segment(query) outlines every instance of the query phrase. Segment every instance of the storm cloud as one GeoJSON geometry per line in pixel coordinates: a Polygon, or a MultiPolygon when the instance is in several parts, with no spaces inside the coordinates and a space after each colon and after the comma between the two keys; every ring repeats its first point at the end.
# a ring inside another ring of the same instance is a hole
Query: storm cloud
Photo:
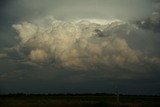
{"type": "MultiPolygon", "coordinates": [[[[2,93],[9,92],[4,90],[10,90],[13,82],[14,90],[25,92],[26,91],[25,87],[31,87],[35,85],[40,88],[40,81],[45,82],[39,92],[43,92],[44,87],[53,87],[47,90],[52,92],[65,92],[67,89],[74,88],[74,92],[89,92],[104,91],[105,89],[112,92],[113,84],[128,87],[128,88],[121,91],[128,90],[125,92],[130,92],[129,87],[134,87],[136,91],[140,86],[143,91],[144,87],[150,89],[155,88],[156,91],[144,92],[146,94],[150,94],[159,93],[158,89],[160,88],[158,85],[160,81],[158,78],[160,75],[159,71],[160,71],[160,35],[159,31],[160,19],[159,2],[148,0],[124,0],[120,1],[116,0],[84,0],[80,1],[76,0],[67,0],[69,1],[61,0],[57,1],[49,0],[44,1],[42,0],[17,0],[13,1],[6,1],[2,7],[1,5],[1,13],[2,17],[1,21],[4,29],[0,31],[1,36],[0,57],[0,82],[2,86],[2,93]],[[135,86],[128,85],[131,83],[137,83],[143,80],[142,84],[147,84],[143,87],[139,85],[135,86]],[[87,85],[93,83],[94,81],[92,88],[86,87],[87,85]],[[27,83],[29,86],[23,86],[22,83],[27,83]],[[103,89],[97,88],[102,85],[104,85],[103,89]],[[152,79],[156,83],[152,85],[152,79]],[[55,88],[55,91],[50,90],[55,88]],[[35,83],[31,84],[34,80],[35,83]],[[65,90],[61,89],[62,86],[65,90]]],[[[34,92],[33,88],[30,92],[34,92]]]]}
{"type": "Polygon", "coordinates": [[[13,25],[13,28],[18,32],[20,40],[20,44],[15,47],[21,53],[30,60],[34,62],[49,62],[52,64],[56,64],[71,68],[76,67],[80,69],[84,69],[91,68],[96,65],[108,65],[112,66],[115,65],[123,67],[127,66],[124,64],[140,64],[145,63],[142,61],[149,61],[155,59],[155,63],[159,63],[159,57],[155,57],[153,56],[149,57],[140,50],[136,49],[132,49],[127,42],[126,37],[134,36],[129,33],[138,33],[139,28],[134,25],[118,20],[107,21],[103,20],[83,20],[64,22],[66,21],[60,21],[50,18],[50,23],[45,21],[41,22],[39,21],[40,25],[36,25],[28,22],[23,22],[20,24],[13,25]],[[97,29],[103,34],[97,33],[97,29]],[[28,51],[22,51],[26,49],[28,51]]]}

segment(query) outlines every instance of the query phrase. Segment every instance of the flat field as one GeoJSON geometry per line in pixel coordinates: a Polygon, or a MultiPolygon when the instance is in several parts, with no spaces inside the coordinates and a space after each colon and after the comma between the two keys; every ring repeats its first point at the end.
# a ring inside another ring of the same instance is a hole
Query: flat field
{"type": "Polygon", "coordinates": [[[113,95],[1,95],[0,98],[0,107],[160,107],[160,96],[134,96],[120,95],[119,98],[119,103],[117,103],[117,96],[113,95]]]}

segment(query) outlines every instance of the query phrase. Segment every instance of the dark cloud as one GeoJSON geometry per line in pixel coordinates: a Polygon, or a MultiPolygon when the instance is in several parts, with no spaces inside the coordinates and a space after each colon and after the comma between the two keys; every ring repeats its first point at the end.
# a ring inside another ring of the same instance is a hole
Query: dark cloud
{"type": "Polygon", "coordinates": [[[115,0],[103,0],[99,1],[95,0],[91,1],[78,1],[72,0],[66,1],[62,0],[58,1],[47,0],[45,1],[39,0],[39,2],[36,0],[29,1],[23,0],[16,0],[14,1],[1,1],[3,5],[0,8],[2,18],[0,20],[1,24],[0,37],[0,88],[1,93],[18,92],[44,93],[69,92],[114,92],[115,85],[116,86],[120,87],[122,93],[137,94],[158,94],[160,86],[159,74],[160,68],[160,52],[159,47],[160,43],[159,28],[159,10],[157,1],[144,0],[138,1],[140,0],[131,1],[125,0],[121,1],[115,0]],[[56,17],[57,19],[53,18],[52,16],[56,17]]]}
{"type": "Polygon", "coordinates": [[[83,0],[80,1],[76,0],[67,0],[69,1],[61,0],[57,1],[53,0],[45,0],[47,1],[39,0],[31,0],[25,1],[27,0],[15,0],[13,3],[13,1],[8,3],[6,7],[6,13],[10,16],[18,18],[22,18],[24,19],[43,16],[49,15],[47,14],[53,15],[57,18],[62,19],[84,18],[116,18],[114,17],[130,19],[142,17],[149,15],[152,9],[152,2],[149,0],[140,0],[142,1],[137,0],[131,1],[125,0],[121,1],[115,0],[91,0],[93,1],[87,0],[89,1],[83,0]]]}

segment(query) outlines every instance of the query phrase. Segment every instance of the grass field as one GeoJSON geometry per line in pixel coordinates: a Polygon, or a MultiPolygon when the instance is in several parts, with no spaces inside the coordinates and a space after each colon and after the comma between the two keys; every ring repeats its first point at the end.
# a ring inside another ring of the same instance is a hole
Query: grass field
{"type": "Polygon", "coordinates": [[[114,95],[76,95],[9,95],[7,96],[0,96],[0,107],[118,107],[116,106],[121,107],[160,107],[160,96],[123,96],[119,96],[119,104],[117,104],[117,97],[114,95]]]}

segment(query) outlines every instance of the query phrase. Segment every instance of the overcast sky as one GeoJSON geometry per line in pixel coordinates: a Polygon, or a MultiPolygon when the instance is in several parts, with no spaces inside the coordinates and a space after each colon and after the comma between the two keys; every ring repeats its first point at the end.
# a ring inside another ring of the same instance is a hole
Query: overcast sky
{"type": "Polygon", "coordinates": [[[116,87],[119,87],[120,93],[129,94],[160,94],[160,48],[159,50],[160,42],[160,3],[156,0],[1,0],[0,3],[0,81],[0,94],[11,93],[90,93],[96,93],[100,92],[113,93],[116,91],[116,87]]]}

